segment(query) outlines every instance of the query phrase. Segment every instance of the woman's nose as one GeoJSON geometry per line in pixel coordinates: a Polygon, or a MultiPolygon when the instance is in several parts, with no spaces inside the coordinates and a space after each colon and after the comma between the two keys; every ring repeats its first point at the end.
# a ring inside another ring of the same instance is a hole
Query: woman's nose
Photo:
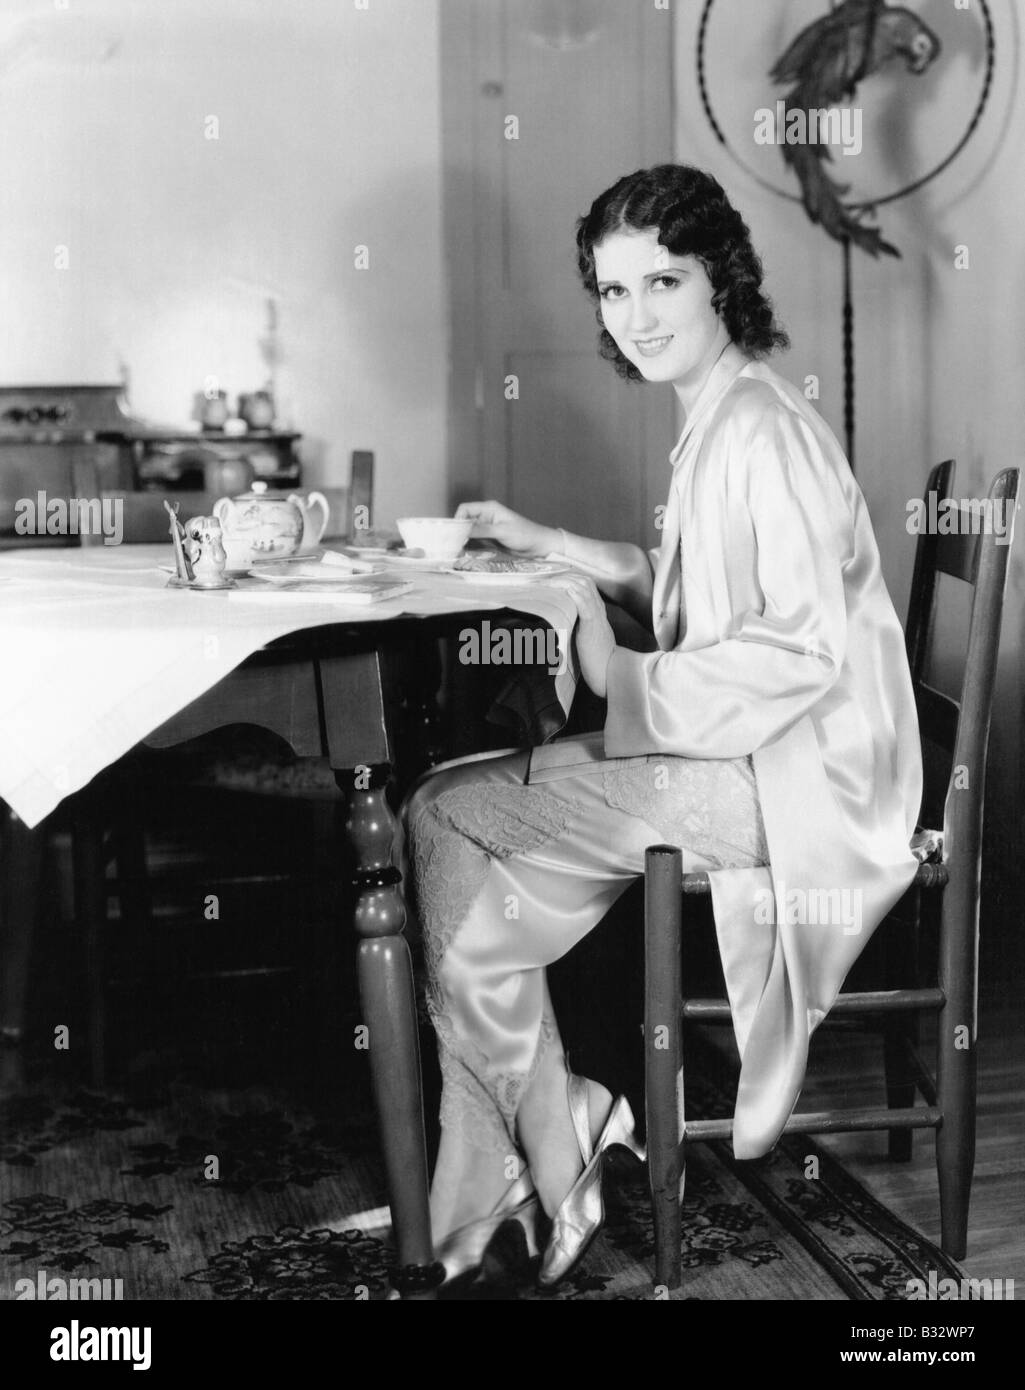
{"type": "Polygon", "coordinates": [[[630,330],[633,335],[640,336],[654,328],[657,323],[657,316],[648,298],[644,294],[632,296],[631,303],[630,330]]]}

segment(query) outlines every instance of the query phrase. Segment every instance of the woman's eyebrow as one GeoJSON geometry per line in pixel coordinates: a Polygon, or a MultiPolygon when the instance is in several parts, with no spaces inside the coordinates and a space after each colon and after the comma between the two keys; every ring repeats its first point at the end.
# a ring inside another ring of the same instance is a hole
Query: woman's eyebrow
{"type": "MultiPolygon", "coordinates": [[[[685,267],[667,265],[647,273],[641,278],[648,280],[661,277],[670,274],[685,274],[685,267]]],[[[623,287],[618,280],[598,280],[597,285],[599,289],[615,286],[623,287]]]]}

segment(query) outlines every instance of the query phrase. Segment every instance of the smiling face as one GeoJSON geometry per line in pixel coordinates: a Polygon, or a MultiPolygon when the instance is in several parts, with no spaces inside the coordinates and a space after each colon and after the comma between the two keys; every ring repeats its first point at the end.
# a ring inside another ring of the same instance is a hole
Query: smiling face
{"type": "Polygon", "coordinates": [[[725,325],[711,305],[713,290],[703,265],[694,256],[677,256],[659,243],[656,229],[615,231],[594,247],[595,269],[603,322],[624,356],[636,367],[647,381],[671,381],[686,408],[690,405],[730,338],[725,325]]]}

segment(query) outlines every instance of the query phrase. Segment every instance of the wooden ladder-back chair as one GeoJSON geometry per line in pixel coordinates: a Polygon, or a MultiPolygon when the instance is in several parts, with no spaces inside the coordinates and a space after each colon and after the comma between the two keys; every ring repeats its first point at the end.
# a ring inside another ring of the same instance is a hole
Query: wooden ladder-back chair
{"type": "MultiPolygon", "coordinates": [[[[994,509],[1001,508],[1009,529],[1002,538],[992,528],[946,535],[923,532],[918,538],[905,641],[917,704],[926,770],[923,822],[913,845],[922,861],[910,890],[878,929],[887,945],[887,989],[838,995],[831,1016],[876,1015],[883,1020],[887,1107],[792,1114],[783,1132],[807,1134],[888,1129],[891,1158],[909,1158],[912,1129],[935,1130],[942,1248],[955,1259],[964,1258],[975,1143],[978,925],[985,768],[1012,518],[1016,507],[1019,471],[1007,468],[996,476],[988,496],[994,509]],[[960,702],[945,696],[925,681],[939,574],[950,575],[974,588],[960,702]],[[920,891],[938,901],[938,982],[925,989],[912,978],[920,891]],[[917,1021],[922,1010],[938,1014],[936,1078],[929,1073],[917,1051],[917,1021]],[[927,830],[942,814],[942,831],[927,830]],[[946,766],[936,776],[936,752],[946,766]],[[957,773],[970,768],[967,787],[957,773]],[[914,1105],[916,1089],[926,1104],[914,1105]]],[[[711,892],[707,873],[683,874],[680,849],[660,844],[647,850],[645,880],[645,1075],[648,1154],[656,1246],[656,1282],[675,1289],[681,1280],[680,1197],[687,1142],[731,1139],[732,1119],[688,1120],[683,1128],[682,1020],[729,1023],[732,1015],[726,999],[684,999],[681,976],[681,929],[684,898],[711,892]],[[655,1022],[673,1021],[665,1050],[650,1046],[655,1022]]],[[[935,492],[937,506],[951,495],[955,463],[947,460],[930,473],[925,496],[935,492]]]]}

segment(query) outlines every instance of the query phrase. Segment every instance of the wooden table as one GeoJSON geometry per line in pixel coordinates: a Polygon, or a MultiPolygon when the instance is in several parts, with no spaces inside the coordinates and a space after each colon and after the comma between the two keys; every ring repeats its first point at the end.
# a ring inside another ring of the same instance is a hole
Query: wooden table
{"type": "MultiPolygon", "coordinates": [[[[357,858],[355,922],[359,989],[391,1206],[398,1261],[390,1277],[404,1298],[431,1298],[444,1277],[443,1265],[434,1261],[429,1220],[427,1159],[411,955],[403,932],[406,916],[401,869],[393,862],[398,829],[384,792],[396,757],[382,671],[389,649],[436,648],[436,638],[477,615],[471,606],[464,613],[312,628],[294,633],[265,647],[148,736],[145,745],[165,749],[231,724],[252,724],[282,737],[299,757],[327,755],[337,784],[348,800],[345,827],[357,858]]],[[[10,1042],[23,1032],[34,895],[23,890],[37,870],[47,822],[29,832],[10,811],[7,818],[6,881],[22,887],[0,903],[5,968],[0,989],[0,1028],[10,1042]]],[[[428,660],[423,668],[428,674],[414,698],[413,716],[429,731],[436,678],[428,660]]],[[[101,865],[93,864],[90,878],[102,890],[101,865]]],[[[495,624],[506,614],[491,608],[486,614],[495,624]]],[[[437,761],[437,751],[428,747],[423,762],[437,761]]],[[[102,902],[92,908],[102,917],[102,902]]]]}

